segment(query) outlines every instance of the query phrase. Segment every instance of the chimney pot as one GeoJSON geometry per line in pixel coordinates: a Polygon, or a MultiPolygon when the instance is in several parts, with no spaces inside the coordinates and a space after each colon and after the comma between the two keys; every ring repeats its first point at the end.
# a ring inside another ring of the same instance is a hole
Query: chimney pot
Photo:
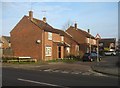
{"type": "Polygon", "coordinates": [[[31,11],[29,11],[29,16],[30,20],[33,20],[33,12],[31,11]]]}
{"type": "Polygon", "coordinates": [[[77,23],[74,24],[76,25],[74,25],[76,30],[77,30],[77,23]]]}
{"type": "Polygon", "coordinates": [[[88,29],[88,33],[90,33],[90,29],[88,29]]]}
{"type": "Polygon", "coordinates": [[[47,23],[46,22],[46,17],[43,17],[43,22],[47,23]]]}

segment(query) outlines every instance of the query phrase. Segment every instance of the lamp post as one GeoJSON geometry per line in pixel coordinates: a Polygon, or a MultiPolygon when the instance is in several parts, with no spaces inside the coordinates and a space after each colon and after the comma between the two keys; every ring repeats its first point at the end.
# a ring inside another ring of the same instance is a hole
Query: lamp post
{"type": "Polygon", "coordinates": [[[99,39],[97,39],[97,62],[99,62],[99,39]]]}
{"type": "Polygon", "coordinates": [[[89,53],[91,53],[91,40],[90,29],[88,29],[88,32],[90,36],[89,41],[89,53]]]}
{"type": "Polygon", "coordinates": [[[97,42],[97,62],[99,62],[99,39],[101,38],[99,34],[97,34],[95,38],[96,38],[97,42]]]}

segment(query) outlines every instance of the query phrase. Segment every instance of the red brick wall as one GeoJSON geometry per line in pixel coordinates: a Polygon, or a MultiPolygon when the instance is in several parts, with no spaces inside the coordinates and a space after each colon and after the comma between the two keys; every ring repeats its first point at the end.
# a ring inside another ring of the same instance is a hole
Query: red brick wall
{"type": "MultiPolygon", "coordinates": [[[[59,34],[53,33],[52,34],[52,40],[48,40],[48,32],[45,32],[45,37],[44,35],[45,40],[44,44],[45,48],[47,46],[51,46],[52,48],[52,55],[50,56],[46,56],[45,54],[45,60],[57,59],[58,57],[58,47],[57,43],[54,42],[60,42],[61,40],[61,36],[59,34]]],[[[64,55],[64,51],[61,47],[61,57],[62,59],[64,55]]]]}
{"type": "MultiPolygon", "coordinates": [[[[54,47],[52,45],[52,40],[48,40],[48,32],[45,32],[45,37],[44,35],[45,40],[44,45],[45,46],[44,48],[45,50],[46,46],[54,47]]],[[[50,56],[46,56],[45,54],[45,60],[51,60],[52,59],[52,55],[50,56]]],[[[53,52],[52,51],[52,53],[53,53],[53,52]]]]}
{"type": "Polygon", "coordinates": [[[71,36],[72,34],[72,36],[80,45],[80,52],[79,52],[82,57],[83,55],[86,51],[87,46],[85,45],[86,43],[86,37],[81,33],[83,32],[77,31],[79,30],[69,28],[69,29],[66,30],[66,32],[70,34],[71,36]]]}
{"type": "Polygon", "coordinates": [[[72,29],[70,28],[65,31],[70,34],[71,36],[72,34],[72,37],[76,40],[77,40],[78,43],[86,43],[86,37],[84,35],[83,36],[81,32],[75,29],[72,29]]]}
{"type": "Polygon", "coordinates": [[[11,46],[13,50],[14,56],[29,56],[33,58],[35,58],[39,60],[43,59],[42,58],[42,54],[41,56],[42,52],[42,43],[38,44],[37,45],[36,40],[42,40],[42,33],[41,29],[34,24],[29,20],[27,19],[29,18],[24,17],[23,18],[15,27],[11,32],[10,35],[11,33],[11,46]]]}
{"type": "MultiPolygon", "coordinates": [[[[70,38],[66,37],[65,38],[65,42],[69,44],[70,46],[70,54],[71,54],[76,56],[78,52],[76,51],[76,47],[77,43],[70,38]]],[[[66,55],[65,53],[65,57],[67,54],[65,50],[66,55]]]]}

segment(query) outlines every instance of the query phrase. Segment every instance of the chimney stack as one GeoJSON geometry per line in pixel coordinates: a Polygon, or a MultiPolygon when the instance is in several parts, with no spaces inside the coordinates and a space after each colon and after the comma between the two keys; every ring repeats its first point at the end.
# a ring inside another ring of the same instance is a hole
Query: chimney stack
{"type": "Polygon", "coordinates": [[[31,11],[29,11],[29,16],[30,20],[33,20],[33,12],[31,11]]]}
{"type": "Polygon", "coordinates": [[[77,23],[74,24],[76,31],[77,29],[77,23]]]}
{"type": "Polygon", "coordinates": [[[88,33],[90,33],[90,29],[88,29],[88,33]]]}
{"type": "Polygon", "coordinates": [[[43,17],[43,22],[47,23],[46,22],[46,17],[43,17]]]}

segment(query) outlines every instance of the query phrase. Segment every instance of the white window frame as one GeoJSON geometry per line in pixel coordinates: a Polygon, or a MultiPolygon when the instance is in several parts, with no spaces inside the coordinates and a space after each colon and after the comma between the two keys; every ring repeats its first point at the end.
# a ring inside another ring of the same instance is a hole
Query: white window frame
{"type": "Polygon", "coordinates": [[[76,45],[75,49],[76,47],[76,51],[79,51],[79,45],[76,45]]]}
{"type": "Polygon", "coordinates": [[[52,33],[50,32],[48,32],[48,40],[52,40],[52,33]]]}
{"type": "Polygon", "coordinates": [[[52,56],[52,47],[48,46],[46,46],[45,49],[45,56],[52,56]]]}
{"type": "Polygon", "coordinates": [[[87,43],[90,43],[90,38],[87,38],[87,43]]]}
{"type": "Polygon", "coordinates": [[[64,42],[64,36],[61,36],[61,41],[64,42]]]}
{"type": "Polygon", "coordinates": [[[70,47],[66,47],[67,53],[70,53],[70,47]]]}

